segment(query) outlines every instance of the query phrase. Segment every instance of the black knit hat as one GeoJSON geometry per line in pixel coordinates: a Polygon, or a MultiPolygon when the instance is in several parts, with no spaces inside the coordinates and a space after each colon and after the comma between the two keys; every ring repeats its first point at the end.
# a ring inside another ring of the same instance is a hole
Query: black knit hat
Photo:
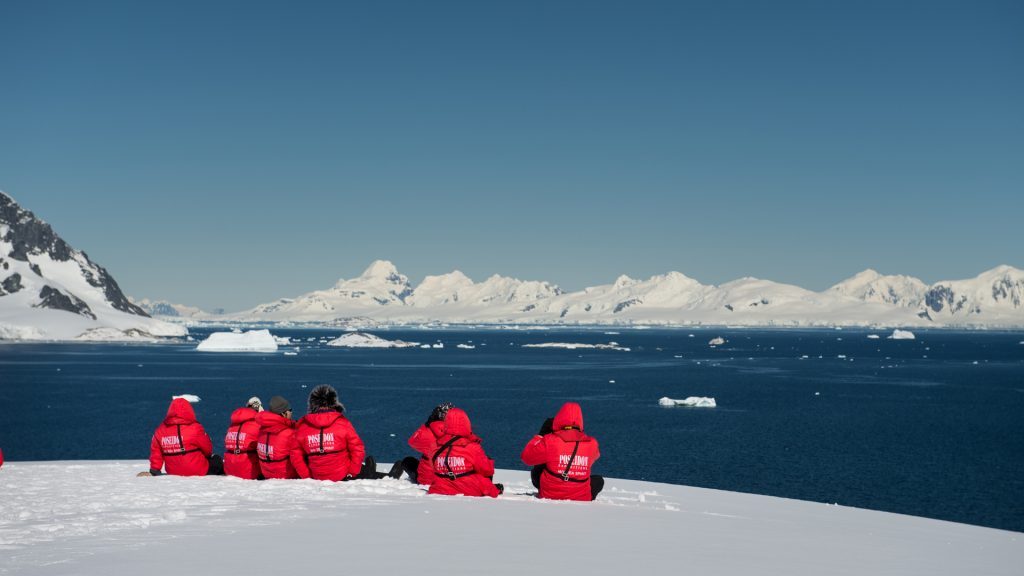
{"type": "Polygon", "coordinates": [[[311,392],[309,398],[308,407],[310,413],[333,410],[344,414],[345,407],[339,402],[337,391],[332,387],[328,385],[320,385],[311,392]]]}
{"type": "Polygon", "coordinates": [[[443,402],[434,408],[428,419],[428,422],[439,421],[443,421],[445,418],[448,412],[454,405],[450,402],[443,402]]]}

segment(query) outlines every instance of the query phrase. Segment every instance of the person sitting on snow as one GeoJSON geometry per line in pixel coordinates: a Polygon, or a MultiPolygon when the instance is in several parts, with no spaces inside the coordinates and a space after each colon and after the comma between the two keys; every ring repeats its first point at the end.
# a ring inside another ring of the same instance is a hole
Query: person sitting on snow
{"type": "Polygon", "coordinates": [[[444,420],[448,412],[452,407],[451,402],[444,402],[434,408],[424,424],[420,426],[408,440],[408,444],[420,454],[420,458],[410,457],[404,458],[402,462],[403,468],[413,482],[422,485],[428,486],[433,483],[434,477],[432,456],[439,446],[436,440],[444,434],[444,420]]]}
{"type": "Polygon", "coordinates": [[[295,421],[291,419],[293,413],[289,402],[281,396],[273,396],[270,401],[268,410],[260,412],[256,415],[256,421],[259,425],[259,429],[256,447],[261,473],[265,479],[292,479],[309,476],[302,455],[297,453],[297,446],[295,436],[295,421]]]}
{"type": "Polygon", "coordinates": [[[534,467],[532,478],[534,486],[538,488],[540,498],[564,500],[593,501],[604,487],[604,477],[591,474],[591,468],[600,456],[597,440],[583,433],[583,417],[581,407],[571,401],[563,405],[554,418],[549,429],[543,426],[540,434],[533,437],[523,450],[521,458],[524,463],[534,467]]]}
{"type": "Polygon", "coordinates": [[[150,475],[160,476],[163,468],[170,475],[190,476],[223,475],[223,462],[220,456],[212,453],[212,442],[201,424],[197,422],[194,411],[190,403],[184,398],[174,398],[162,423],[156,428],[151,442],[150,465],[150,475]]]}
{"type": "Polygon", "coordinates": [[[298,422],[295,434],[299,453],[303,456],[308,467],[307,471],[299,470],[300,476],[322,480],[341,481],[355,479],[378,479],[386,476],[397,478],[402,474],[401,462],[396,462],[388,475],[377,472],[374,458],[366,455],[364,444],[351,423],[344,415],[345,408],[340,402],[335,388],[327,385],[320,385],[311,392],[308,403],[309,413],[298,422]]]}
{"type": "Polygon", "coordinates": [[[237,409],[230,415],[231,424],[225,436],[224,468],[227,475],[233,476],[245,479],[258,479],[262,478],[260,463],[257,452],[257,439],[259,434],[260,426],[256,421],[257,414],[263,410],[262,403],[258,397],[251,397],[245,406],[237,409]]]}
{"type": "Polygon", "coordinates": [[[437,439],[438,447],[432,455],[433,470],[435,478],[427,493],[434,494],[496,497],[503,492],[503,486],[492,482],[495,471],[494,461],[485,454],[481,444],[481,439],[473,434],[470,420],[466,412],[458,408],[450,408],[444,420],[444,435],[437,439]]]}

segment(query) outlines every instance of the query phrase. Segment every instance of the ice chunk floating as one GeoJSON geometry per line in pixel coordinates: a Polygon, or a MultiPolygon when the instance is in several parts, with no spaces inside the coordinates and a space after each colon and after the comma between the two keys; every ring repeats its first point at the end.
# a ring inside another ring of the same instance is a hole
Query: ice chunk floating
{"type": "Polygon", "coordinates": [[[666,397],[662,397],[659,401],[659,405],[667,407],[674,407],[678,406],[687,407],[700,407],[713,408],[717,406],[715,399],[710,397],[697,397],[694,396],[683,399],[674,399],[666,397]]]}
{"type": "Polygon", "coordinates": [[[913,332],[897,329],[895,329],[888,339],[899,340],[914,340],[915,336],[913,332]]]}
{"type": "Polygon", "coordinates": [[[279,347],[275,338],[267,329],[247,331],[243,333],[233,332],[214,332],[197,346],[196,350],[210,352],[276,352],[279,347]]]}
{"type": "Polygon", "coordinates": [[[547,343],[527,344],[522,345],[523,348],[556,348],[572,350],[581,349],[601,349],[623,351],[630,351],[631,348],[619,346],[617,342],[610,342],[606,344],[598,343],[599,344],[576,343],[551,342],[547,343]]]}
{"type": "Polygon", "coordinates": [[[723,345],[727,342],[724,338],[720,337],[715,337],[708,342],[709,346],[718,346],[723,345]]]}
{"type": "Polygon", "coordinates": [[[367,333],[355,332],[347,333],[336,339],[330,341],[326,343],[327,346],[338,347],[361,348],[399,348],[414,347],[420,344],[412,342],[406,342],[399,340],[389,340],[367,333]]]}

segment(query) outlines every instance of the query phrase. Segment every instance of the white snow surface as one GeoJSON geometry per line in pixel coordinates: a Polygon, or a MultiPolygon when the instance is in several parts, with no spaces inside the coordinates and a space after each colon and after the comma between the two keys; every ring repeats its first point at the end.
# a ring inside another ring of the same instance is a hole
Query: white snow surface
{"type": "Polygon", "coordinates": [[[666,397],[659,398],[659,405],[669,407],[679,406],[686,407],[702,407],[713,408],[717,406],[715,399],[710,397],[698,397],[693,396],[683,399],[674,399],[666,397]]]}
{"type": "Polygon", "coordinates": [[[592,574],[811,575],[1018,575],[1024,562],[1024,534],[840,506],[689,487],[609,478],[604,492],[592,503],[537,501],[526,471],[497,470],[495,480],[506,485],[506,494],[497,499],[432,496],[404,479],[334,483],[311,480],[248,481],[225,477],[134,477],[149,464],[141,462],[7,462],[0,473],[0,574],[57,575],[305,574],[318,572],[334,561],[347,574],[379,573],[399,559],[407,565],[440,567],[444,574],[524,575],[543,568],[554,573],[592,574]]]}
{"type": "Polygon", "coordinates": [[[266,328],[262,330],[251,330],[243,333],[229,332],[216,332],[211,334],[196,347],[196,351],[211,352],[275,352],[278,348],[278,343],[276,339],[266,328]]]}
{"type": "Polygon", "coordinates": [[[420,344],[413,342],[407,342],[399,340],[388,340],[372,334],[357,332],[351,332],[345,334],[338,338],[327,342],[325,345],[335,347],[364,348],[401,348],[418,346],[420,344]]]}
{"type": "Polygon", "coordinates": [[[914,333],[910,331],[895,329],[891,335],[887,337],[888,339],[899,340],[913,340],[916,338],[914,333]]]}

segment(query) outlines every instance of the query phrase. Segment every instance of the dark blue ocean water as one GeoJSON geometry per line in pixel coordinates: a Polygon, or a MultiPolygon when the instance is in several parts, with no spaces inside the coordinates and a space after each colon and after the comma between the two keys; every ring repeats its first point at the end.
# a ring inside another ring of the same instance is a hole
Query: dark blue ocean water
{"type": "MultiPolygon", "coordinates": [[[[386,331],[384,337],[445,344],[445,349],[355,350],[324,347],[318,339],[339,336],[339,331],[279,329],[274,334],[302,338],[300,355],[198,353],[194,345],[0,344],[0,446],[8,460],[147,458],[151,432],[163,417],[171,394],[199,394],[198,416],[219,445],[231,411],[251,396],[285,395],[301,415],[309,391],[320,382],[335,385],[368,449],[381,462],[411,454],[404,442],[437,402],[448,400],[467,410],[489,454],[504,468],[523,468],[517,456],[543,420],[569,399],[583,404],[587,431],[600,440],[603,455],[595,471],[609,475],[827,502],[1024,531],[1024,336],[1020,333],[968,332],[918,332],[916,341],[868,340],[864,331],[767,331],[738,329],[666,330],[570,330],[386,331]],[[523,349],[520,344],[557,341],[597,343],[613,339],[632,351],[523,349]],[[718,409],[661,408],[657,402],[661,396],[679,397],[715,396],[718,409]],[[719,334],[729,342],[713,350],[706,342],[719,334]],[[476,350],[459,350],[454,345],[472,341],[476,350]]],[[[208,331],[192,330],[199,339],[208,331]]]]}

